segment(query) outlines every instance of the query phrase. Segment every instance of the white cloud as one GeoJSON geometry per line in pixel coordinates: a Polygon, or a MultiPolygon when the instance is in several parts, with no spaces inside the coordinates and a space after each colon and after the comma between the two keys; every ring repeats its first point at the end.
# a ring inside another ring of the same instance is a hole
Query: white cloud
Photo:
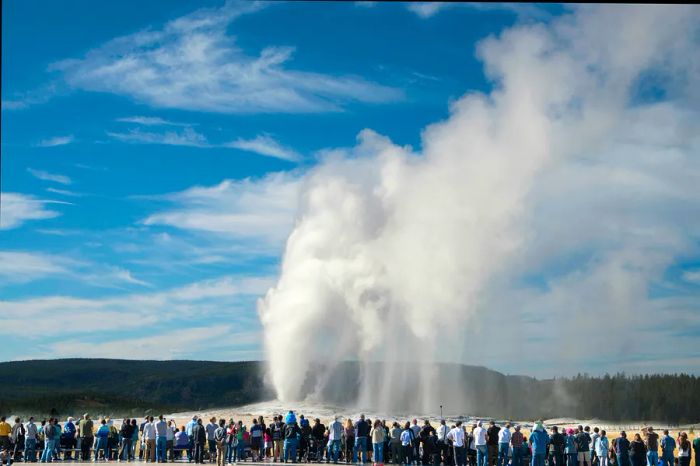
{"type": "Polygon", "coordinates": [[[27,171],[33,176],[38,179],[46,181],[50,181],[62,184],[67,185],[71,184],[71,180],[68,176],[57,174],[50,173],[45,171],[28,168],[27,171]]]}
{"type": "Polygon", "coordinates": [[[36,144],[36,147],[53,147],[65,145],[72,143],[75,139],[73,135],[69,135],[65,136],[58,136],[43,140],[36,144]]]}
{"type": "Polygon", "coordinates": [[[208,142],[205,136],[195,131],[194,129],[188,127],[179,132],[171,131],[163,133],[145,132],[139,129],[135,129],[125,133],[108,132],[108,136],[123,142],[149,144],[155,144],[196,147],[204,148],[213,147],[208,142]]]}
{"type": "Polygon", "coordinates": [[[57,201],[40,200],[30,195],[8,192],[4,192],[0,194],[0,229],[10,229],[20,227],[25,221],[46,219],[57,217],[61,213],[47,209],[47,204],[53,203],[57,203],[57,201]]]}
{"type": "Polygon", "coordinates": [[[0,328],[0,335],[21,335],[31,338],[54,336],[68,337],[86,333],[103,332],[107,336],[111,331],[136,329],[153,325],[177,324],[189,327],[207,316],[218,319],[222,322],[230,322],[235,318],[249,325],[253,325],[252,319],[247,319],[240,311],[240,298],[257,295],[272,283],[272,279],[267,277],[243,277],[227,276],[211,280],[207,280],[164,291],[141,294],[122,294],[110,297],[91,299],[62,296],[51,296],[18,300],[0,300],[0,313],[3,317],[3,324],[0,328]],[[55,325],[57,321],[62,322],[60,326],[55,325]],[[52,319],[44,319],[49,314],[52,319]]]}
{"type": "Polygon", "coordinates": [[[49,192],[66,196],[75,197],[79,197],[83,195],[82,193],[61,189],[49,187],[50,188],[46,188],[46,191],[49,192]]]}
{"type": "Polygon", "coordinates": [[[63,260],[54,256],[38,253],[32,253],[17,251],[0,251],[0,276],[5,283],[19,283],[31,281],[51,275],[64,274],[68,272],[67,266],[70,261],[63,260]]]}
{"type": "Polygon", "coordinates": [[[239,139],[224,145],[230,147],[252,152],[265,156],[277,158],[293,162],[299,161],[302,157],[297,152],[290,148],[285,147],[269,135],[263,134],[251,139],[239,139]]]}
{"type": "Polygon", "coordinates": [[[443,11],[457,7],[462,8],[467,8],[480,11],[502,10],[514,13],[521,18],[545,18],[550,16],[546,10],[533,4],[498,2],[491,3],[471,2],[414,2],[406,4],[406,8],[421,18],[426,19],[430,18],[443,11]]]}
{"type": "Polygon", "coordinates": [[[691,283],[700,284],[700,270],[689,270],[684,272],[682,276],[684,280],[691,283]]]}
{"type": "Polygon", "coordinates": [[[163,119],[159,117],[137,116],[133,116],[129,117],[118,118],[116,121],[120,122],[131,123],[147,126],[193,126],[186,123],[180,123],[167,120],[163,119]]]}
{"type": "Polygon", "coordinates": [[[348,102],[365,102],[374,103],[396,100],[402,96],[399,91],[352,76],[338,76],[290,69],[289,65],[294,48],[270,46],[263,49],[255,56],[251,56],[235,45],[235,37],[227,35],[227,27],[237,16],[259,10],[264,4],[251,2],[227,2],[223,7],[201,9],[168,23],[160,30],[150,29],[114,39],[99,47],[88,52],[84,58],[67,60],[54,64],[51,69],[61,70],[67,83],[74,88],[123,95],[156,107],[228,113],[311,112],[338,111],[348,102]]]}
{"type": "Polygon", "coordinates": [[[226,180],[215,186],[209,187],[194,187],[178,193],[167,195],[166,199],[175,204],[175,208],[152,214],[142,222],[147,225],[165,225],[185,230],[217,234],[254,242],[272,249],[278,251],[292,227],[296,210],[299,181],[296,175],[285,173],[274,173],[260,179],[226,180]]]}

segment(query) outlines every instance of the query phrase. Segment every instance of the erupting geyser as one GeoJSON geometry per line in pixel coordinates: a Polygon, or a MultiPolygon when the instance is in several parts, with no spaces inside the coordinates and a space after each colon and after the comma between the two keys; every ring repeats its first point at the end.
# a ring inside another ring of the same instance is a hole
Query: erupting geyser
{"type": "MultiPolygon", "coordinates": [[[[614,312],[627,320],[629,308],[646,309],[645,287],[686,243],[662,240],[638,232],[646,226],[644,218],[631,216],[612,227],[589,231],[586,222],[599,218],[604,222],[616,204],[635,210],[634,185],[621,181],[605,204],[588,201],[598,188],[587,175],[594,169],[604,176],[636,160],[643,174],[664,183],[676,175],[659,173],[647,161],[663,155],[659,145],[688,142],[687,127],[695,130],[693,142],[697,150],[697,119],[690,124],[685,110],[677,97],[697,98],[697,8],[607,6],[583,7],[548,25],[518,26],[479,44],[478,52],[494,88],[487,94],[469,93],[452,104],[448,119],[425,128],[420,153],[398,145],[368,129],[360,132],[357,148],[330,152],[304,179],[296,225],[288,240],[278,284],[258,303],[272,381],[281,401],[299,400],[309,396],[303,388],[311,366],[319,362],[326,369],[315,376],[317,396],[330,382],[334,367],[344,360],[359,360],[362,370],[358,403],[364,407],[435,411],[434,391],[442,389],[432,362],[441,361],[489,365],[507,349],[515,359],[520,351],[547,351],[523,344],[522,331],[536,336],[566,329],[560,320],[587,299],[596,304],[584,312],[614,312]],[[550,285],[550,289],[521,294],[523,278],[568,254],[598,248],[601,259],[550,285]],[[639,80],[660,66],[675,71],[656,84],[669,92],[649,103],[637,95],[639,80]],[[557,313],[551,321],[529,327],[525,315],[529,305],[557,313]],[[486,349],[482,343],[491,340],[506,348],[486,349]],[[613,290],[605,277],[616,276],[613,290]],[[601,238],[613,244],[602,248],[601,238]],[[664,132],[655,131],[663,120],[664,132]]],[[[560,341],[567,345],[598,339],[584,323],[581,331],[560,341]]],[[[655,224],[679,229],[662,213],[652,214],[655,224]]],[[[675,154],[689,159],[693,144],[675,154]]],[[[606,341],[616,352],[627,342],[606,341]]],[[[615,318],[603,334],[615,331],[615,318]]]]}

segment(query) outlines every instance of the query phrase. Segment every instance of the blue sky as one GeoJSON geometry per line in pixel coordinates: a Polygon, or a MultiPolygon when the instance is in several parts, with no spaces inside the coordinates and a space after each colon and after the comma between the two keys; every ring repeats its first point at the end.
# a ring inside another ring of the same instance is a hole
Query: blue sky
{"type": "MultiPolygon", "coordinates": [[[[1,360],[85,356],[156,358],[259,359],[263,353],[255,302],[276,280],[286,237],[292,229],[300,176],[314,167],[330,148],[355,146],[357,135],[367,127],[419,152],[425,126],[450,117],[449,106],[467,92],[489,92],[492,86],[476,53],[477,42],[519,23],[549,23],[566,10],[559,6],[449,6],[304,2],[234,3],[191,1],[26,1],[3,2],[2,79],[2,212],[0,284],[3,311],[1,360]]],[[[698,295],[698,257],[691,254],[676,261],[667,273],[685,284],[683,299],[698,295]]],[[[537,286],[549,280],[538,273],[523,279],[537,286]]],[[[698,336],[699,324],[684,329],[698,336]]],[[[551,266],[571,269],[561,261],[551,266]]]]}

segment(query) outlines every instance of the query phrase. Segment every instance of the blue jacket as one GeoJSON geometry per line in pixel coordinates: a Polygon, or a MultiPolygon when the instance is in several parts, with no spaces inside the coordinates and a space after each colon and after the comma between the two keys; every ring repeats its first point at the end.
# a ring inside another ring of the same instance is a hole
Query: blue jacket
{"type": "Polygon", "coordinates": [[[661,444],[662,452],[664,456],[673,456],[676,447],[676,443],[674,439],[668,435],[666,435],[661,439],[661,444]]]}
{"type": "Polygon", "coordinates": [[[530,443],[533,449],[533,454],[542,455],[546,454],[549,441],[549,436],[545,430],[536,430],[531,433],[530,438],[530,443]]]}
{"type": "Polygon", "coordinates": [[[577,452],[576,441],[574,436],[572,435],[567,435],[566,438],[565,449],[565,453],[570,454],[576,454],[577,452]]]}

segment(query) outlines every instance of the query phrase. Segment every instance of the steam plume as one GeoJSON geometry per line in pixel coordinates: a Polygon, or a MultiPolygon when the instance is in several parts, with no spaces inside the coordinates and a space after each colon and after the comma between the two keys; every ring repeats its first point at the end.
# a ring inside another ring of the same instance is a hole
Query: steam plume
{"type": "MultiPolygon", "coordinates": [[[[658,207],[672,202],[685,214],[697,213],[697,188],[680,167],[697,171],[698,125],[698,9],[694,7],[607,6],[583,7],[547,25],[518,26],[480,42],[477,51],[494,86],[489,94],[469,93],[451,105],[449,118],[425,128],[420,152],[400,146],[369,129],[360,132],[356,148],[332,151],[304,180],[296,225],[288,240],[279,281],[259,303],[272,381],[281,401],[305,399],[304,384],[313,361],[323,363],[330,373],[341,360],[358,359],[363,367],[359,404],[391,410],[410,404],[420,411],[435,410],[431,393],[439,382],[432,362],[445,361],[493,364],[495,358],[516,357],[521,334],[536,338],[568,328],[558,323],[573,310],[582,312],[570,324],[607,315],[611,331],[624,325],[631,312],[653,312],[657,304],[647,297],[647,288],[679,254],[692,250],[688,237],[700,233],[698,220],[681,220],[658,207]],[[590,258],[582,266],[554,276],[543,290],[521,285],[529,275],[548,270],[578,253],[590,258]],[[643,94],[649,79],[656,85],[653,98],[643,94]],[[502,341],[504,348],[484,348],[487,341],[502,341]],[[530,325],[533,311],[546,321],[530,325]],[[380,370],[372,369],[374,360],[387,362],[380,370]]],[[[584,324],[568,343],[592,342],[609,335],[589,335],[584,324]]],[[[623,338],[609,343],[611,352],[623,355],[636,348],[623,338]]],[[[330,381],[320,375],[316,389],[319,394],[330,381]]],[[[566,344],[560,358],[576,357],[566,344]]],[[[535,355],[534,363],[547,363],[547,357],[535,355]]]]}

